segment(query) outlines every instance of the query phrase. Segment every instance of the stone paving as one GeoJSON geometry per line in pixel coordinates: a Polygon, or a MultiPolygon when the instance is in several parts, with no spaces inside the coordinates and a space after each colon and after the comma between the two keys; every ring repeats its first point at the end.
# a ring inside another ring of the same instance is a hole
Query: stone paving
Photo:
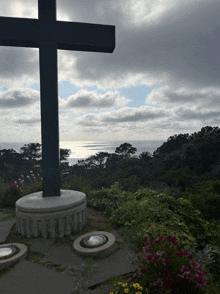
{"type": "MultiPolygon", "coordinates": [[[[54,239],[49,239],[37,238],[30,240],[31,245],[31,251],[43,253],[45,257],[41,259],[40,263],[62,267],[67,269],[61,272],[57,272],[53,269],[47,268],[42,265],[28,261],[24,259],[18,262],[14,268],[8,273],[0,278],[1,290],[2,293],[13,294],[17,293],[28,294],[74,294],[87,293],[102,294],[109,293],[112,289],[112,285],[99,285],[110,278],[134,272],[139,264],[134,251],[130,250],[128,245],[120,250],[119,244],[125,241],[127,245],[128,238],[120,236],[121,231],[113,230],[110,232],[115,236],[117,247],[115,251],[109,256],[97,261],[91,266],[87,265],[83,257],[80,257],[76,254],[71,246],[52,247],[55,241],[54,239]],[[87,269],[88,277],[84,279],[82,272],[87,269]]],[[[16,222],[16,218],[12,220],[0,222],[0,244],[4,244],[10,231],[16,222]]],[[[0,212],[0,220],[8,216],[6,213],[0,212]]],[[[79,236],[71,236],[73,240],[79,236]]]]}

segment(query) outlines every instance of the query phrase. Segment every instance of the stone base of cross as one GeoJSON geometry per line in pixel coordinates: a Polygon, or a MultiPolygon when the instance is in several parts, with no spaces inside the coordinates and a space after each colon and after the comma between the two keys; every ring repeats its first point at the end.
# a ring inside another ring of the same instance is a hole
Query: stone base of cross
{"type": "Polygon", "coordinates": [[[61,190],[61,194],[60,197],[49,197],[43,198],[42,191],[40,192],[33,193],[23,197],[16,201],[16,225],[18,233],[28,238],[34,237],[53,238],[60,238],[71,235],[74,232],[81,231],[86,222],[86,195],[81,192],[70,190],[61,190]]]}

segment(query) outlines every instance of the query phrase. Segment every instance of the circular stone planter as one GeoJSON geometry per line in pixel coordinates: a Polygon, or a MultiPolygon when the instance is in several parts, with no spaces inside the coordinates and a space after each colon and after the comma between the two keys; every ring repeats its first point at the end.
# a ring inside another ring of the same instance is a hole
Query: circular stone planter
{"type": "Polygon", "coordinates": [[[73,245],[73,249],[78,253],[81,255],[89,257],[102,258],[114,252],[117,247],[115,240],[115,236],[112,234],[107,232],[101,231],[95,231],[93,232],[87,233],[81,236],[74,241],[73,245]]]}
{"type": "Polygon", "coordinates": [[[2,269],[10,266],[16,262],[26,258],[28,253],[27,248],[24,244],[16,243],[7,243],[9,244],[4,244],[0,245],[0,251],[1,252],[6,254],[8,254],[0,258],[0,270],[2,269]],[[16,253],[16,251],[18,248],[20,252],[16,253]],[[2,259],[6,257],[8,258],[4,259],[2,259]],[[1,249],[5,249],[4,251],[2,250],[1,249]]]}

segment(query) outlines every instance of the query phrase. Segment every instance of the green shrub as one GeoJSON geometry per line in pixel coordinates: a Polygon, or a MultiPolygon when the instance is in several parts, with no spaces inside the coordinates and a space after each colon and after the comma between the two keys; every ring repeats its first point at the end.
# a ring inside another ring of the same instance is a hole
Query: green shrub
{"type": "Polygon", "coordinates": [[[27,186],[26,187],[23,192],[23,196],[25,196],[33,193],[38,192],[43,190],[43,184],[41,180],[39,181],[33,182],[31,183],[27,186]]]}
{"type": "Polygon", "coordinates": [[[5,190],[8,186],[8,184],[6,184],[4,179],[2,177],[0,180],[0,198],[1,200],[5,192],[5,190]]]}
{"type": "Polygon", "coordinates": [[[209,190],[215,193],[218,193],[220,196],[220,180],[215,180],[217,181],[211,181],[209,182],[210,186],[209,185],[209,190]]]}
{"type": "Polygon", "coordinates": [[[121,185],[122,185],[124,190],[132,192],[135,192],[136,191],[139,186],[140,188],[141,183],[141,179],[136,175],[131,175],[125,178],[121,178],[120,181],[121,185]]]}
{"type": "Polygon", "coordinates": [[[193,209],[193,208],[189,200],[183,198],[175,200],[174,197],[166,195],[158,195],[154,192],[149,192],[149,189],[146,189],[146,197],[143,198],[144,194],[144,190],[143,189],[136,193],[136,197],[140,192],[142,199],[140,200],[131,200],[126,202],[115,210],[113,211],[109,220],[113,226],[127,226],[128,234],[131,233],[129,237],[136,243],[137,247],[141,248],[145,245],[142,240],[146,237],[149,241],[150,238],[157,239],[160,235],[169,236],[176,236],[180,247],[186,249],[190,249],[196,240],[196,237],[205,238],[211,241],[211,233],[214,233],[214,228],[206,221],[200,217],[200,212],[193,209]]]}
{"type": "Polygon", "coordinates": [[[110,216],[113,211],[119,206],[131,197],[132,193],[126,192],[121,191],[120,187],[118,182],[114,182],[116,183],[110,187],[112,188],[108,189],[104,189],[103,187],[100,191],[90,191],[88,194],[87,201],[87,205],[96,209],[100,211],[104,211],[110,216]]]}
{"type": "Polygon", "coordinates": [[[91,189],[90,185],[87,182],[84,178],[76,176],[71,176],[66,182],[65,184],[61,186],[62,188],[63,189],[79,191],[85,193],[87,195],[91,189]]]}

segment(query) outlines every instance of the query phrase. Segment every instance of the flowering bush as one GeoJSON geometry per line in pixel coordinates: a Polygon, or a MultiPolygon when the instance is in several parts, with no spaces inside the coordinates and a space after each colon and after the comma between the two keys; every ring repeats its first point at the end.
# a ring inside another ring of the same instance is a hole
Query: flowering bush
{"type": "MultiPolygon", "coordinates": [[[[189,264],[188,258],[192,260],[192,253],[187,250],[174,253],[175,248],[171,245],[177,245],[176,237],[171,238],[167,238],[168,242],[164,241],[164,236],[160,236],[158,240],[154,241],[154,245],[152,239],[149,240],[146,247],[143,247],[138,258],[142,265],[139,266],[141,270],[136,269],[133,278],[138,277],[139,281],[144,283],[140,283],[147,286],[153,290],[162,287],[167,289],[171,289],[175,293],[197,293],[201,290],[201,286],[205,288],[205,287],[211,283],[202,278],[208,273],[202,273],[202,266],[193,261],[189,264]],[[144,253],[148,251],[153,252],[147,254],[144,253]],[[162,260],[162,254],[164,257],[162,260]],[[157,250],[159,249],[163,251],[157,250]]],[[[134,253],[138,254],[139,250],[134,253]]],[[[147,239],[142,240],[145,242],[147,239]]]]}
{"type": "Polygon", "coordinates": [[[2,200],[1,205],[1,206],[5,208],[8,207],[15,207],[15,203],[18,199],[22,197],[22,193],[21,190],[16,183],[11,183],[8,188],[5,189],[5,194],[2,200]]]}

